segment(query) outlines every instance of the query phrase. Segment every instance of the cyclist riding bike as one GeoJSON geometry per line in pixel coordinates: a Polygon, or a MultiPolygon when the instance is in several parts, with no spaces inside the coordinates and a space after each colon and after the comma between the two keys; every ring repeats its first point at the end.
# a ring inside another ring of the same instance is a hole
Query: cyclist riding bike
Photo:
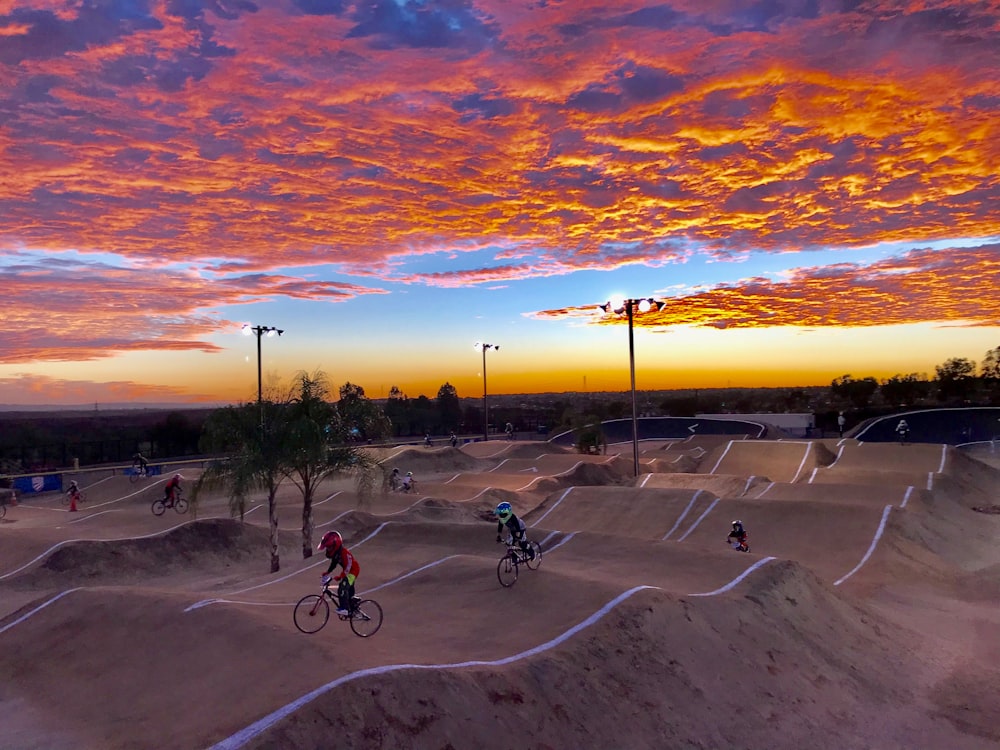
{"type": "Polygon", "coordinates": [[[502,532],[505,526],[513,541],[518,543],[521,550],[529,560],[534,559],[534,551],[527,542],[526,535],[526,526],[523,520],[517,517],[513,512],[511,504],[505,501],[500,503],[495,510],[498,520],[497,535],[496,540],[499,544],[502,540],[502,532]]]}
{"type": "Polygon", "coordinates": [[[735,519],[732,523],[732,530],[728,536],[728,541],[736,547],[741,547],[746,546],[748,535],[741,521],[735,519]]]}
{"type": "Polygon", "coordinates": [[[69,496],[72,508],[70,509],[75,510],[75,504],[82,502],[82,496],[76,480],[72,480],[67,490],[67,495],[69,496]]]}
{"type": "Polygon", "coordinates": [[[175,474],[167,483],[165,486],[164,505],[169,508],[173,507],[176,499],[181,490],[180,481],[183,477],[179,474],[175,474]]]}
{"type": "Polygon", "coordinates": [[[414,487],[414,481],[412,472],[407,472],[406,476],[402,479],[402,490],[405,492],[410,492],[414,487]]]}
{"type": "Polygon", "coordinates": [[[331,561],[329,567],[321,579],[324,586],[329,585],[332,579],[338,581],[338,608],[335,612],[342,617],[350,614],[355,593],[355,582],[360,571],[360,567],[355,557],[343,544],[342,535],[336,531],[329,531],[324,534],[318,547],[331,561]],[[339,564],[343,570],[341,574],[331,578],[332,573],[339,564]]]}
{"type": "Polygon", "coordinates": [[[148,475],[148,463],[146,458],[139,451],[133,457],[133,462],[142,476],[148,475]]]}

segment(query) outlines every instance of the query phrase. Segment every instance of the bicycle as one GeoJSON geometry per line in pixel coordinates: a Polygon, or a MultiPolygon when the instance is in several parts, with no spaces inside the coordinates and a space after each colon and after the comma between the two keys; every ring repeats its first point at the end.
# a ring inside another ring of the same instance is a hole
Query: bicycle
{"type": "Polygon", "coordinates": [[[134,483],[141,479],[147,478],[149,476],[147,467],[136,460],[132,465],[129,475],[129,479],[130,483],[134,483]]]}
{"type": "Polygon", "coordinates": [[[536,570],[540,565],[542,560],[542,552],[540,546],[535,541],[527,541],[528,552],[521,549],[519,544],[515,544],[509,536],[505,543],[507,548],[504,556],[498,561],[497,572],[498,579],[503,587],[512,587],[517,580],[519,567],[523,564],[532,570],[536,570]]]}
{"type": "MultiPolygon", "coordinates": [[[[293,612],[293,620],[298,630],[307,634],[316,633],[326,625],[330,615],[330,600],[337,609],[338,596],[330,590],[329,584],[324,584],[322,594],[311,594],[304,597],[297,603],[293,612]]],[[[349,614],[337,616],[341,621],[348,620],[353,632],[360,637],[370,637],[380,629],[383,619],[382,607],[373,599],[364,599],[356,596],[352,598],[349,614]]]]}
{"type": "MultiPolygon", "coordinates": [[[[76,501],[78,504],[82,504],[86,502],[86,494],[81,491],[76,494],[76,501]]],[[[67,492],[62,495],[62,505],[70,505],[71,493],[67,492]]]]}
{"type": "Polygon", "coordinates": [[[168,507],[173,507],[178,514],[183,514],[187,512],[189,506],[188,502],[183,496],[179,489],[172,503],[168,504],[164,499],[158,499],[153,502],[151,507],[152,513],[156,516],[161,516],[168,507]]]}

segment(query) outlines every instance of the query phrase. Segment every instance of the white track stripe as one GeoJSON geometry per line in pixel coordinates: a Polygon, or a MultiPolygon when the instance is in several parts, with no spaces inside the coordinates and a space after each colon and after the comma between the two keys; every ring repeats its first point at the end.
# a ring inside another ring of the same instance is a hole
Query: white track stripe
{"type": "Polygon", "coordinates": [[[873,553],[882,535],[890,512],[893,506],[891,505],[885,505],[879,526],[867,551],[861,560],[851,571],[833,583],[837,587],[857,572],[867,561],[873,553]]]}
{"type": "Polygon", "coordinates": [[[900,505],[901,508],[905,508],[914,490],[914,486],[908,486],[906,490],[902,501],[900,505]]]}
{"type": "MultiPolygon", "coordinates": [[[[372,667],[344,675],[300,697],[212,746],[209,750],[237,750],[283,719],[322,695],[340,686],[365,677],[406,670],[449,670],[473,667],[497,667],[517,662],[540,654],[559,646],[583,630],[595,624],[617,606],[642,590],[663,590],[653,586],[640,585],[627,590],[610,601],[593,614],[556,637],[539,645],[510,656],[495,660],[472,660],[461,662],[441,664],[397,664],[372,667]]],[[[756,568],[773,558],[767,558],[756,563],[730,584],[716,591],[692,596],[712,596],[734,586],[756,568]]]]}
{"type": "Polygon", "coordinates": [[[727,584],[710,592],[689,594],[689,596],[705,597],[718,595],[726,592],[732,589],[751,573],[765,564],[778,558],[772,556],[768,556],[758,561],[745,570],[744,572],[727,584]]]}
{"type": "Polygon", "coordinates": [[[720,501],[720,498],[716,498],[709,506],[696,520],[691,526],[677,541],[682,542],[687,536],[691,534],[700,523],[714,508],[720,501]]]}
{"type": "Polygon", "coordinates": [[[806,443],[806,447],[805,451],[797,471],[792,480],[792,483],[795,483],[804,469],[806,462],[811,452],[812,446],[812,442],[808,442],[810,443],[806,443]]]}
{"type": "Polygon", "coordinates": [[[546,510],[546,512],[539,518],[532,522],[531,526],[535,526],[538,524],[558,506],[575,487],[572,486],[567,488],[552,506],[546,510]]]}
{"type": "Polygon", "coordinates": [[[679,526],[683,520],[687,515],[703,490],[699,489],[694,494],[687,506],[677,519],[674,525],[661,539],[661,541],[667,540],[679,526]]]}
{"type": "Polygon", "coordinates": [[[0,635],[16,625],[26,620],[30,617],[46,607],[54,603],[63,597],[73,592],[81,590],[81,587],[70,589],[60,593],[39,606],[23,615],[19,618],[1,628],[0,627],[0,635]]]}
{"type": "Polygon", "coordinates": [[[728,443],[726,448],[711,471],[708,473],[715,474],[724,459],[735,442],[731,440],[728,443]]]}

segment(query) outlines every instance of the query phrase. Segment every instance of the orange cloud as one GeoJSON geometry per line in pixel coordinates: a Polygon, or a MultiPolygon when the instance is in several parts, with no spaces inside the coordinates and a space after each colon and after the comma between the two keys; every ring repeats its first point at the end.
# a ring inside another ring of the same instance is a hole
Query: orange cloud
{"type": "MultiPolygon", "coordinates": [[[[963,325],[1000,326],[1000,296],[995,293],[1000,280],[1000,245],[986,245],[975,248],[952,248],[940,251],[918,250],[866,266],[847,264],[823,268],[799,268],[784,281],[756,278],[662,300],[663,309],[634,315],[635,327],[660,328],[683,325],[737,328],[794,326],[803,327],[864,327],[926,322],[951,322],[963,325]]],[[[622,325],[623,319],[596,315],[595,305],[539,311],[529,316],[539,319],[580,319],[596,325],[622,325]]]]}
{"type": "Polygon", "coordinates": [[[236,323],[202,310],[229,305],[239,305],[282,297],[333,302],[343,301],[367,294],[385,294],[384,290],[350,284],[267,274],[246,274],[219,276],[210,273],[168,272],[150,266],[126,268],[54,258],[37,260],[25,256],[21,262],[6,265],[8,277],[17,280],[4,291],[5,325],[0,334],[0,349],[5,363],[40,361],[77,361],[99,359],[124,351],[217,351],[219,347],[205,340],[214,334],[235,328],[236,323]]]}
{"type": "MultiPolygon", "coordinates": [[[[416,20],[370,17],[362,4],[323,14],[301,11],[293,3],[257,8],[153,5],[147,18],[98,19],[85,9],[53,11],[8,0],[0,9],[0,24],[33,42],[0,53],[8,117],[1,128],[0,247],[117,252],[134,258],[202,258],[207,240],[215,256],[254,270],[337,262],[350,272],[391,276],[401,258],[443,248],[459,257],[473,247],[534,248],[570,268],[584,268],[610,245],[633,243],[641,263],[662,261],[664,237],[706,242],[714,246],[776,249],[998,235],[996,163],[1000,163],[995,9],[966,2],[929,7],[867,6],[866,12],[825,12],[814,17],[761,7],[735,12],[731,4],[481,3],[472,11],[430,4],[416,20]],[[448,35],[448,13],[461,14],[465,36],[448,35]]],[[[554,266],[542,263],[520,271],[546,276],[554,266]]]]}

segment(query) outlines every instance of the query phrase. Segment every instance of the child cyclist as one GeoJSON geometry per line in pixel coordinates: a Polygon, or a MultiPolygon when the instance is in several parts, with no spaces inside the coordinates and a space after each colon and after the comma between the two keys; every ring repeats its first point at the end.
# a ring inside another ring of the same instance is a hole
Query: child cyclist
{"type": "Polygon", "coordinates": [[[76,480],[72,480],[68,488],[67,493],[71,507],[71,510],[76,510],[77,503],[82,503],[82,495],[76,480]]]}
{"type": "Polygon", "coordinates": [[[505,526],[510,534],[512,539],[519,544],[520,548],[529,559],[534,559],[535,553],[528,543],[526,537],[526,527],[524,521],[515,515],[509,502],[501,502],[496,508],[495,513],[498,518],[497,536],[496,540],[499,544],[502,540],[502,532],[505,526]]]}
{"type": "Polygon", "coordinates": [[[164,488],[164,497],[163,502],[165,506],[169,508],[174,507],[175,502],[180,493],[181,489],[180,482],[183,477],[179,474],[175,474],[167,483],[164,488]]]}
{"type": "Polygon", "coordinates": [[[743,551],[750,551],[747,542],[748,535],[743,525],[741,520],[734,520],[732,523],[732,530],[729,534],[727,540],[735,549],[739,549],[743,551]]]}
{"type": "Polygon", "coordinates": [[[336,531],[329,531],[324,534],[317,549],[323,550],[331,562],[322,579],[323,586],[328,586],[332,579],[339,581],[338,590],[338,608],[336,613],[341,616],[348,616],[353,606],[353,601],[355,594],[355,588],[354,584],[360,571],[359,564],[351,552],[344,546],[341,534],[336,531]],[[331,574],[339,564],[344,572],[331,579],[331,574]]]}

